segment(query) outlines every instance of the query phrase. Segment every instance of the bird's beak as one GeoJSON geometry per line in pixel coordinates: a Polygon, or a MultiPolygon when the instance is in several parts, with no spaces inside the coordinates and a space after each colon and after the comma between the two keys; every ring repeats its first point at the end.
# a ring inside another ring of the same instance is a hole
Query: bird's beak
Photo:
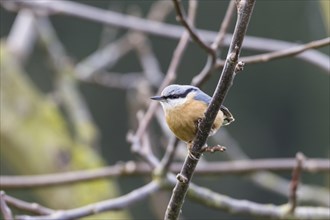
{"type": "Polygon", "coordinates": [[[150,99],[158,101],[163,101],[164,99],[164,97],[162,96],[152,96],[154,97],[150,97],[150,99]]]}

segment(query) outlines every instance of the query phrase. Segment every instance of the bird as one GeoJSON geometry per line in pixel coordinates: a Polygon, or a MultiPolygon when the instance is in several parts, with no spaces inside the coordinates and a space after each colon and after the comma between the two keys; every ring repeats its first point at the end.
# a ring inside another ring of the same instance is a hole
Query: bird
{"type": "MultiPolygon", "coordinates": [[[[189,85],[183,85],[173,84],[164,88],[160,96],[154,96],[150,98],[153,100],[159,101],[164,111],[167,125],[177,138],[189,144],[191,144],[196,136],[198,125],[204,116],[204,114],[211,101],[211,97],[205,93],[197,87],[189,85]]],[[[222,126],[228,125],[234,121],[234,118],[230,111],[224,106],[222,105],[219,110],[211,129],[209,136],[214,135],[219,129],[222,126]]]]}

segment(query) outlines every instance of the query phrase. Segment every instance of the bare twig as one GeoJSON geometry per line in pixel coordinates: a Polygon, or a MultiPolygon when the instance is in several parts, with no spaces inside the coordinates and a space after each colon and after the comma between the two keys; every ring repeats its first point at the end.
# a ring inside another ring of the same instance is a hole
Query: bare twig
{"type": "MultiPolygon", "coordinates": [[[[289,196],[289,191],[287,190],[290,182],[286,179],[268,171],[259,171],[257,172],[251,173],[247,176],[254,184],[274,193],[281,195],[288,199],[289,196]]],[[[313,185],[301,184],[298,191],[298,201],[303,202],[321,204],[326,206],[330,206],[329,194],[329,190],[323,187],[313,185]]],[[[244,147],[239,144],[227,131],[226,129],[222,129],[222,135],[218,135],[212,136],[215,142],[219,143],[221,141],[225,143],[230,146],[230,150],[226,152],[225,156],[227,156],[230,160],[235,161],[243,161],[256,160],[254,159],[250,159],[242,150],[244,147]]],[[[285,160],[278,161],[280,167],[280,164],[287,164],[289,162],[292,166],[292,171],[296,165],[296,160],[286,161],[285,160]]],[[[309,165],[308,164],[309,169],[303,172],[312,172],[314,165],[312,164],[317,164],[318,162],[314,163],[312,158],[309,165]]],[[[325,166],[330,166],[330,162],[323,161],[325,166]]],[[[307,159],[306,163],[309,163],[309,159],[307,159]]],[[[304,167],[306,165],[304,162],[304,167]]],[[[276,170],[268,169],[274,171],[276,170]]]]}
{"type": "MultiPolygon", "coordinates": [[[[288,208],[287,204],[279,206],[268,204],[262,204],[249,201],[245,200],[240,200],[236,199],[226,196],[205,188],[196,186],[195,184],[191,184],[188,193],[188,197],[191,199],[206,205],[211,208],[222,210],[239,215],[248,215],[257,217],[263,219],[280,219],[285,220],[289,219],[298,220],[313,220],[311,219],[320,220],[326,220],[330,218],[330,213],[328,207],[297,207],[295,213],[293,214],[288,213],[288,208]]],[[[173,185],[176,182],[170,180],[173,185]]]]}
{"type": "MultiPolygon", "coordinates": [[[[0,4],[9,10],[18,10],[19,7],[26,7],[34,10],[38,12],[55,12],[90,20],[104,24],[110,25],[123,28],[135,30],[160,36],[177,39],[181,37],[184,31],[184,28],[176,25],[167,24],[123,14],[118,13],[89,6],[75,2],[58,0],[56,2],[50,1],[45,4],[44,2],[19,0],[12,0],[9,8],[7,4],[9,1],[1,1],[0,4]]],[[[296,44],[278,40],[262,38],[258,37],[246,36],[244,42],[244,48],[259,51],[272,51],[283,50],[295,46],[299,46],[296,44]]],[[[330,74],[330,67],[328,64],[329,57],[315,50],[312,50],[298,55],[297,58],[298,58],[317,66],[323,69],[326,74],[330,74]]],[[[218,34],[215,32],[204,30],[197,30],[198,35],[203,37],[206,42],[212,42],[218,34]]],[[[224,41],[224,45],[229,45],[232,34],[226,34],[224,41]]]]}
{"type": "Polygon", "coordinates": [[[80,78],[80,80],[91,83],[96,83],[96,85],[104,86],[110,88],[127,90],[135,87],[137,83],[131,83],[133,82],[137,82],[143,80],[144,78],[142,73],[119,73],[107,72],[101,71],[96,74],[92,74],[91,78],[85,79],[87,78],[80,78]]]}
{"type": "Polygon", "coordinates": [[[45,47],[52,62],[53,66],[57,73],[57,90],[61,96],[61,101],[63,101],[63,105],[71,120],[74,128],[74,134],[77,141],[81,143],[92,145],[94,144],[97,134],[97,129],[93,121],[91,114],[83,97],[79,92],[77,82],[73,76],[75,74],[73,65],[68,57],[64,47],[58,38],[54,28],[47,17],[39,17],[36,25],[39,37],[40,37],[41,41],[45,47]]]}
{"type": "MultiPolygon", "coordinates": [[[[328,208],[318,207],[297,207],[295,213],[291,215],[291,214],[287,212],[288,208],[287,205],[279,206],[264,204],[260,204],[248,201],[239,200],[222,195],[205,188],[196,186],[195,184],[191,184],[188,194],[188,197],[196,201],[215,209],[228,211],[235,214],[253,215],[264,218],[285,219],[328,219],[330,214],[328,208]]],[[[122,197],[92,204],[84,207],[63,211],[53,211],[48,209],[44,210],[34,204],[27,203],[23,201],[18,200],[19,202],[25,205],[14,205],[21,209],[31,211],[41,214],[45,212],[43,217],[27,216],[19,216],[15,219],[37,219],[35,220],[44,219],[73,219],[76,217],[82,217],[91,214],[91,211],[94,207],[96,213],[104,211],[108,209],[115,209],[130,205],[131,203],[139,201],[145,194],[149,194],[154,192],[156,186],[153,181],[147,185],[138,189],[139,191],[134,191],[122,197]],[[38,213],[36,211],[38,207],[38,213]]],[[[175,180],[172,174],[167,177],[167,183],[174,185],[175,180]]],[[[16,199],[6,195],[6,200],[9,204],[11,200],[17,200],[16,199]]]]}
{"type": "MultiPolygon", "coordinates": [[[[97,169],[87,170],[42,175],[6,176],[0,176],[0,187],[3,189],[10,189],[29,188],[53,186],[57,186],[63,184],[78,183],[84,181],[88,181],[103,178],[126,176],[138,176],[151,175],[153,170],[148,164],[141,162],[136,162],[131,161],[124,163],[119,163],[115,165],[97,169]]],[[[255,172],[267,170],[272,171],[288,171],[294,169],[297,160],[289,158],[270,158],[268,159],[241,160],[224,162],[205,162],[197,167],[195,173],[197,175],[204,175],[247,174],[255,172]]],[[[309,158],[304,163],[301,171],[313,173],[323,172],[328,173],[330,170],[330,161],[327,159],[309,158]]],[[[169,168],[170,171],[176,173],[180,171],[182,164],[180,163],[173,163],[169,168]]],[[[173,147],[173,142],[168,144],[173,147]]]]}
{"type": "Polygon", "coordinates": [[[28,57],[32,51],[36,41],[35,22],[35,16],[32,11],[27,9],[24,9],[19,11],[9,34],[7,38],[7,46],[9,49],[15,56],[17,60],[24,63],[24,62],[28,57]]]}
{"type": "MultiPolygon", "coordinates": [[[[146,42],[146,38],[141,36],[143,32],[129,31],[126,35],[96,51],[76,65],[76,74],[79,79],[86,81],[92,81],[91,78],[97,77],[99,71],[102,71],[106,68],[110,68],[117,63],[120,58],[124,56],[142,42],[146,42]],[[135,42],[131,39],[138,40],[138,42],[135,42]]],[[[147,16],[147,18],[153,19],[158,22],[162,21],[171,10],[167,7],[163,7],[167,5],[161,1],[156,1],[152,6],[147,16]],[[158,16],[156,16],[152,10],[156,9],[161,6],[167,10],[158,11],[158,16]]],[[[156,78],[156,83],[159,83],[159,76],[157,80],[156,78]]]]}
{"type": "Polygon", "coordinates": [[[5,193],[2,191],[0,191],[0,209],[2,214],[4,218],[4,220],[12,220],[13,218],[12,212],[10,208],[8,207],[4,197],[5,197],[5,193]]]}
{"type": "MultiPolygon", "coordinates": [[[[149,130],[146,130],[142,135],[140,142],[141,144],[136,151],[133,152],[137,154],[137,155],[141,157],[141,159],[142,159],[148,163],[150,167],[155,168],[159,164],[159,160],[154,154],[152,151],[152,147],[150,141],[150,139],[149,130]]],[[[144,116],[141,110],[137,115],[138,123],[141,124],[144,116]]],[[[134,139],[134,137],[130,138],[133,139],[134,139]]]]}
{"type": "Polygon", "coordinates": [[[192,25],[187,21],[184,10],[180,1],[181,0],[173,0],[175,11],[176,9],[177,19],[184,27],[185,27],[193,41],[195,42],[203,49],[212,57],[213,62],[215,62],[216,58],[216,54],[214,49],[204,43],[204,41],[199,37],[197,33],[194,29],[192,25]]]}
{"type": "MultiPolygon", "coordinates": [[[[214,41],[211,46],[216,52],[220,52],[218,51],[217,51],[222,45],[224,41],[226,34],[227,30],[232,19],[232,16],[236,8],[236,4],[235,1],[230,1],[224,18],[221,24],[220,29],[217,35],[216,36],[214,41]]],[[[204,67],[201,72],[192,79],[192,85],[199,86],[203,84],[207,80],[209,76],[213,74],[216,69],[215,62],[214,63],[212,57],[209,56],[207,61],[204,67]]]]}
{"type": "Polygon", "coordinates": [[[220,79],[210,104],[205,113],[205,118],[203,118],[198,127],[198,131],[189,154],[186,158],[179,176],[186,181],[178,180],[173,192],[165,214],[165,219],[178,219],[189,184],[201,154],[201,149],[205,144],[215,118],[224,99],[234,79],[234,73],[239,56],[242,44],[254,6],[254,0],[241,1],[237,2],[238,16],[237,21],[232,40],[227,57],[226,64],[224,68],[220,79]]]}
{"type": "MultiPolygon", "coordinates": [[[[168,69],[165,77],[157,93],[159,93],[168,85],[175,80],[176,76],[176,70],[181,60],[184,51],[188,43],[189,38],[189,34],[185,32],[182,36],[177,46],[174,51],[171,62],[168,69]]],[[[143,119],[139,125],[139,126],[134,136],[130,140],[132,143],[132,151],[134,152],[138,151],[138,150],[140,146],[140,140],[142,136],[150,122],[159,104],[155,102],[151,102],[147,111],[145,114],[143,119]]]]}
{"type": "Polygon", "coordinates": [[[214,50],[218,50],[219,47],[221,47],[225,38],[227,31],[232,19],[232,17],[236,8],[236,4],[235,1],[231,0],[230,0],[226,13],[222,22],[218,33],[214,41],[211,46],[214,50]]]}
{"type": "Polygon", "coordinates": [[[145,77],[154,87],[158,87],[161,83],[163,79],[163,76],[160,65],[157,59],[156,60],[156,56],[152,50],[150,41],[149,40],[144,34],[136,33],[137,34],[132,34],[132,40],[134,37],[134,41],[132,41],[132,43],[135,47],[137,52],[137,56],[140,61],[145,77]]]}
{"type": "Polygon", "coordinates": [[[85,206],[74,209],[63,211],[57,211],[48,215],[40,216],[18,216],[17,219],[20,220],[45,220],[43,219],[51,220],[64,220],[75,219],[92,215],[110,210],[116,210],[125,208],[132,204],[145,198],[151,194],[159,190],[160,186],[158,182],[153,181],[139,188],[134,190],[127,194],[120,197],[99,202],[85,206]]]}
{"type": "Polygon", "coordinates": [[[102,71],[106,68],[109,68],[116,64],[119,59],[125,55],[134,48],[132,44],[129,43],[129,33],[119,39],[107,45],[93,53],[78,63],[75,68],[75,73],[77,78],[81,80],[87,81],[92,78],[95,73],[102,71]]]}
{"type": "MultiPolygon", "coordinates": [[[[159,165],[154,172],[157,175],[164,175],[167,173],[168,169],[174,158],[175,154],[179,141],[175,136],[172,136],[166,149],[166,152],[159,165]]],[[[190,0],[189,2],[188,15],[188,19],[189,23],[193,26],[195,21],[196,13],[197,11],[198,1],[194,0],[190,0]]]]}
{"type": "MultiPolygon", "coordinates": [[[[176,70],[179,64],[184,51],[188,43],[189,37],[188,33],[183,33],[183,34],[173,54],[173,57],[170,64],[166,74],[160,87],[158,91],[158,93],[165,87],[175,80],[176,76],[176,70]]],[[[130,136],[129,140],[132,144],[131,149],[134,152],[138,152],[141,147],[141,142],[140,144],[141,139],[145,132],[154,114],[157,109],[158,105],[156,102],[152,102],[149,106],[144,116],[140,121],[139,126],[135,134],[130,136]]],[[[152,16],[152,12],[150,12],[149,16],[152,16]]]]}
{"type": "MultiPolygon", "coordinates": [[[[154,53],[152,48],[151,43],[147,35],[142,32],[133,31],[129,36],[130,42],[135,48],[142,67],[143,68],[143,72],[147,81],[151,83],[154,87],[158,87],[161,83],[163,79],[163,74],[159,63],[154,53]]],[[[148,13],[147,18],[152,20],[159,21],[163,21],[172,10],[173,8],[171,2],[159,0],[153,3],[148,13]]],[[[137,17],[142,13],[135,13],[137,17]]]]}
{"type": "Polygon", "coordinates": [[[174,158],[176,150],[178,146],[179,141],[180,140],[173,136],[172,136],[167,147],[166,146],[166,151],[160,163],[154,171],[154,173],[156,176],[158,175],[162,176],[166,174],[170,168],[170,166],[174,158]]]}
{"type": "Polygon", "coordinates": [[[5,200],[9,205],[21,210],[29,211],[29,212],[41,215],[46,215],[50,214],[54,212],[54,210],[50,209],[40,205],[41,204],[33,203],[25,202],[25,201],[18,199],[8,195],[4,195],[3,197],[5,200]]]}
{"type": "MultiPolygon", "coordinates": [[[[268,53],[250,56],[245,57],[241,57],[241,61],[242,61],[247,64],[251,64],[258,63],[267,62],[275,59],[279,59],[297,55],[307,50],[314,49],[330,45],[330,37],[328,37],[323,39],[312,41],[308,43],[291,47],[286,49],[281,50],[268,53]]],[[[222,67],[223,67],[224,63],[224,61],[218,60],[217,67],[217,68],[222,67]]]]}
{"type": "Polygon", "coordinates": [[[292,214],[294,213],[297,205],[297,191],[299,183],[302,170],[303,164],[305,158],[303,154],[299,152],[296,155],[296,159],[297,161],[296,166],[293,170],[292,173],[292,177],[290,187],[290,191],[289,200],[290,208],[289,212],[292,214]]]}

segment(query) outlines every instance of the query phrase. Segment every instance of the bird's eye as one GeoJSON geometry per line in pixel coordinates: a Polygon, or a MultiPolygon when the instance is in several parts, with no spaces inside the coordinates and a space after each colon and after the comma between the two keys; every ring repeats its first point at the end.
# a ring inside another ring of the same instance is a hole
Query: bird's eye
{"type": "Polygon", "coordinates": [[[169,96],[170,99],[174,99],[179,98],[179,95],[175,94],[173,94],[169,96]]]}

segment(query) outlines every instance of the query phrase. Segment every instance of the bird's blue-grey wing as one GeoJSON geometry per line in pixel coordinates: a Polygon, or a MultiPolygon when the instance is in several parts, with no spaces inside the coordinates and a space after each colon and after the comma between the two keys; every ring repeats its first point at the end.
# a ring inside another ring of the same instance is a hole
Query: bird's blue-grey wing
{"type": "Polygon", "coordinates": [[[209,105],[211,101],[211,97],[205,93],[203,91],[199,90],[194,98],[197,100],[201,101],[207,104],[208,105],[209,105]]]}
{"type": "MultiPolygon", "coordinates": [[[[223,113],[225,117],[224,120],[223,126],[226,125],[227,125],[234,121],[233,115],[231,113],[225,106],[221,105],[220,108],[220,109],[223,113]]],[[[211,101],[211,97],[200,90],[195,97],[196,100],[202,101],[208,105],[209,105],[211,101]]]]}

